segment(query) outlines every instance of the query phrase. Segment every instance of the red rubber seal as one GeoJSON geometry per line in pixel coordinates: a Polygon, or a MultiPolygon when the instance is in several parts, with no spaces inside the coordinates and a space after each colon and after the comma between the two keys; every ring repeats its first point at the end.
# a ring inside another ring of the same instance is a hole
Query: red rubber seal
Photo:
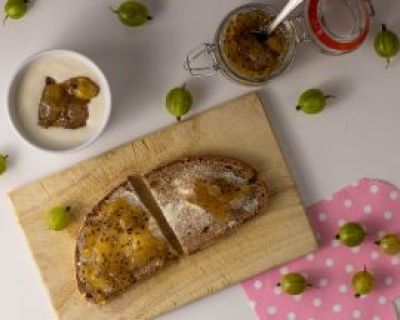
{"type": "Polygon", "coordinates": [[[312,31],[315,35],[323,44],[329,48],[337,51],[346,52],[352,51],[356,49],[363,43],[367,36],[369,29],[370,19],[366,5],[365,1],[362,1],[363,8],[366,13],[366,24],[364,29],[362,33],[355,39],[351,41],[347,42],[341,42],[337,41],[327,34],[324,30],[319,20],[318,15],[318,8],[319,0],[309,0],[308,13],[309,24],[312,31]]]}

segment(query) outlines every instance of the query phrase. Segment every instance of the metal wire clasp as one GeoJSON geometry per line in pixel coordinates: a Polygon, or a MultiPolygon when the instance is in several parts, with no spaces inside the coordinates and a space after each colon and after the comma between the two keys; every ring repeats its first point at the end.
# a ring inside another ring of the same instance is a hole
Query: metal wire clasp
{"type": "Polygon", "coordinates": [[[214,75],[218,71],[219,67],[218,61],[215,52],[215,48],[214,44],[208,43],[204,43],[192,49],[187,55],[184,65],[184,69],[188,71],[191,75],[196,77],[205,76],[210,76],[214,75]]]}
{"type": "Polygon", "coordinates": [[[366,0],[366,2],[369,12],[369,16],[371,17],[375,17],[375,9],[371,1],[372,0],[366,0]]]}

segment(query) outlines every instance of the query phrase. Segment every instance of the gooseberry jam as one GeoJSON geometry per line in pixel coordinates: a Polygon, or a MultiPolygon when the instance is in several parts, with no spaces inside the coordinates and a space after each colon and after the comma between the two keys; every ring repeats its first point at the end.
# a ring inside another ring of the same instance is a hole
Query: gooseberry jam
{"type": "Polygon", "coordinates": [[[288,50],[288,42],[283,29],[279,27],[271,34],[267,36],[262,30],[273,20],[273,16],[259,9],[239,13],[231,17],[224,31],[223,42],[223,58],[228,66],[234,72],[244,77],[249,77],[263,79],[268,78],[279,66],[283,62],[288,50]]]}

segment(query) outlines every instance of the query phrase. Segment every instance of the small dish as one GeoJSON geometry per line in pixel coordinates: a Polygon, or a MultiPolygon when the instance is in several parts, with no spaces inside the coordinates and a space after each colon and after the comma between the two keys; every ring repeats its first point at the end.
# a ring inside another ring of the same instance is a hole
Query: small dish
{"type": "Polygon", "coordinates": [[[20,137],[30,145],[44,151],[55,152],[69,152],[81,150],[93,143],[104,131],[110,117],[112,105],[111,90],[106,77],[99,67],[91,60],[78,52],[56,49],[48,50],[34,54],[23,61],[14,74],[8,90],[7,101],[8,116],[12,126],[20,137]],[[54,78],[58,81],[64,81],[72,77],[81,76],[87,76],[94,80],[100,88],[100,95],[89,102],[89,115],[86,126],[78,129],[50,128],[42,128],[37,123],[39,104],[47,76],[54,78]]]}

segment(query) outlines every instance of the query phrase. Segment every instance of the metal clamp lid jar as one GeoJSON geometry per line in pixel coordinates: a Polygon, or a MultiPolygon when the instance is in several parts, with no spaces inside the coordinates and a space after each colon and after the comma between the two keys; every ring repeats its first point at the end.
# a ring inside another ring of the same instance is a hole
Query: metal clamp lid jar
{"type": "Polygon", "coordinates": [[[211,76],[219,71],[229,79],[245,85],[262,85],[283,72],[293,60],[298,43],[305,40],[310,40],[324,53],[336,55],[354,51],[363,43],[368,33],[370,22],[370,18],[373,14],[373,9],[368,0],[306,0],[302,15],[283,21],[274,33],[272,38],[260,39],[253,31],[270,21],[279,11],[276,7],[262,3],[248,4],[235,9],[226,16],[217,29],[213,43],[204,43],[190,51],[187,56],[184,66],[192,76],[211,76]]]}

